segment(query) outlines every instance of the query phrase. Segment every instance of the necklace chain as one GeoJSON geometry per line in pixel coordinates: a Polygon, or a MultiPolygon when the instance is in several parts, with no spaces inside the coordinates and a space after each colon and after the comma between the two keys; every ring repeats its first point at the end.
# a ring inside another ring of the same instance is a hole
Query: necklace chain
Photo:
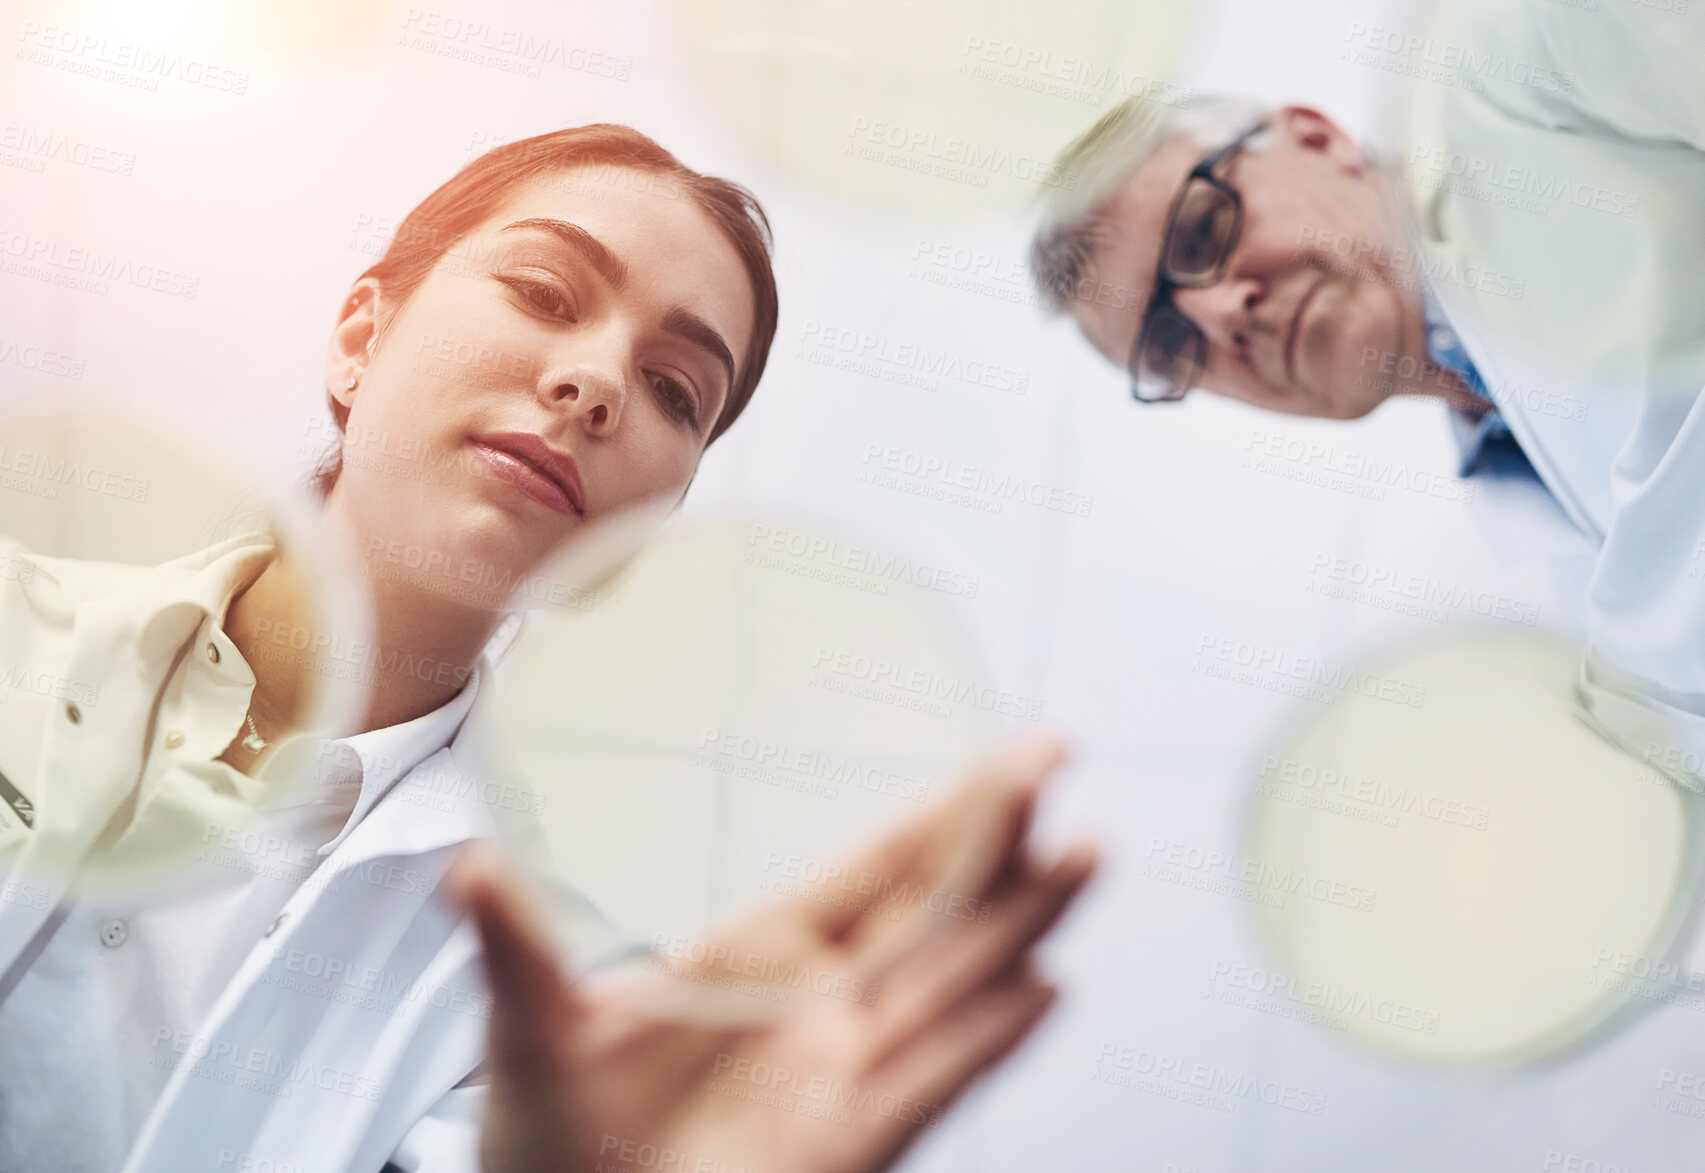
{"type": "Polygon", "coordinates": [[[251,713],[246,713],[245,718],[249,732],[242,742],[243,746],[251,752],[257,753],[268,746],[268,741],[259,735],[251,713]]]}

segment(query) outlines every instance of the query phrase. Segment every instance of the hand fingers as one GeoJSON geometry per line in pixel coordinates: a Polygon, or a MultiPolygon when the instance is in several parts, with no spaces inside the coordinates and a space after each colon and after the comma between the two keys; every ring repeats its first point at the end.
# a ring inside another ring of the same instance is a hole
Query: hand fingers
{"type": "Polygon", "coordinates": [[[982,1072],[1005,1056],[1028,1032],[1057,999],[1058,989],[1025,971],[967,1000],[916,1038],[915,1046],[896,1056],[883,1075],[894,1084],[907,1089],[910,1096],[941,1111],[982,1072]]]}
{"type": "MultiPolygon", "coordinates": [[[[935,947],[930,940],[945,936],[955,939],[966,920],[988,921],[998,893],[1004,907],[1034,883],[1048,883],[1046,877],[1038,874],[1021,839],[970,897],[953,887],[933,890],[926,899],[913,899],[896,927],[884,929],[882,913],[889,910],[877,909],[868,926],[849,934],[844,944],[870,982],[881,984],[884,974],[908,956],[935,947]]],[[[1086,868],[1093,868],[1093,852],[1085,847],[1080,854],[1067,857],[1086,868]]],[[[972,958],[960,952],[953,952],[954,963],[963,964],[972,958]]],[[[1087,871],[1073,882],[1080,885],[1087,877],[1087,871]]],[[[1047,925],[1038,925],[1035,932],[1040,933],[1047,925]]]]}
{"type": "MultiPolygon", "coordinates": [[[[907,822],[848,863],[837,878],[843,881],[834,899],[813,903],[812,916],[822,934],[834,939],[862,930],[875,935],[891,935],[894,922],[868,916],[872,908],[903,894],[941,892],[973,899],[979,897],[1026,837],[1039,789],[1064,759],[1064,747],[1057,738],[1039,734],[981,762],[966,783],[944,803],[907,822]]],[[[902,920],[913,922],[903,936],[914,937],[927,930],[929,917],[904,916],[902,920]]]]}
{"type": "MultiPolygon", "coordinates": [[[[763,906],[716,934],[716,942],[732,946],[740,956],[786,961],[837,942],[856,958],[861,972],[883,969],[941,928],[944,910],[980,905],[985,891],[1019,864],[1039,789],[1063,757],[1063,745],[1055,738],[1039,735],[982,764],[969,782],[942,805],[906,822],[851,863],[829,867],[806,895],[763,906]]],[[[687,962],[676,967],[687,973],[711,968],[708,964],[687,962]]]]}
{"type": "Polygon", "coordinates": [[[541,1077],[552,1070],[562,1054],[561,1047],[575,1021],[579,1003],[558,964],[555,944],[536,905],[513,870],[485,846],[476,845],[461,851],[444,879],[451,898],[471,915],[481,935],[484,963],[494,1002],[489,1030],[490,1059],[494,1070],[522,1077],[541,1077]]]}
{"type": "MultiPolygon", "coordinates": [[[[631,962],[610,968],[584,981],[583,992],[588,1001],[605,1001],[625,1008],[630,1014],[652,1020],[693,1026],[709,1031],[751,1030],[775,1023],[792,1009],[785,992],[778,1000],[762,996],[762,978],[731,984],[708,963],[677,963],[652,955],[640,962],[631,962]]],[[[754,951],[749,956],[767,958],[771,955],[754,951]]],[[[787,977],[796,971],[789,967],[787,977]]]]}
{"type": "Polygon", "coordinates": [[[871,1082],[883,1087],[900,1102],[916,1105],[915,1111],[890,1115],[887,1128],[871,1139],[878,1149],[866,1166],[883,1169],[896,1159],[924,1125],[933,1125],[976,1078],[1003,1059],[1023,1039],[1055,1002],[1058,991],[1026,971],[1019,971],[967,1001],[911,1039],[906,1046],[873,1071],[871,1082]]]}
{"type": "Polygon", "coordinates": [[[938,831],[939,857],[923,856],[925,875],[918,877],[938,890],[972,899],[983,896],[1014,861],[1022,859],[1041,788],[1064,759],[1064,746],[1050,738],[1021,743],[1019,750],[990,765],[965,787],[966,804],[952,825],[938,831]]]}
{"type": "Polygon", "coordinates": [[[940,934],[872,979],[881,991],[876,1008],[880,1046],[897,1048],[950,1012],[961,1001],[1018,964],[1024,955],[1055,922],[1093,874],[1096,858],[1091,848],[1074,848],[1041,873],[1029,875],[998,896],[986,921],[963,922],[955,931],[940,934]]]}

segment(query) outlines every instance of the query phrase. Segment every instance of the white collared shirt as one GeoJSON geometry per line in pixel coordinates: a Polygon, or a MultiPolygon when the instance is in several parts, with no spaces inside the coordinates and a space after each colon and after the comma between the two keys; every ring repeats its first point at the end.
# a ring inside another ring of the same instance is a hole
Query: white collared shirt
{"type": "MultiPolygon", "coordinates": [[[[48,865],[15,871],[0,903],[0,1053],[0,1169],[169,1170],[272,1161],[276,1167],[371,1169],[391,1158],[403,1169],[471,1169],[483,1090],[469,1080],[481,1057],[488,1006],[473,933],[433,892],[457,842],[496,831],[488,796],[512,793],[481,775],[475,712],[481,668],[449,703],[415,721],[335,741],[286,741],[258,774],[264,780],[289,752],[312,751],[315,786],[268,805],[257,821],[206,817],[209,811],[241,812],[258,796],[258,782],[215,759],[243,729],[254,675],[219,627],[230,599],[273,555],[269,542],[237,538],[155,569],[35,558],[0,538],[0,554],[29,561],[29,581],[0,581],[0,652],[29,662],[40,689],[15,690],[0,708],[0,772],[37,804],[33,835],[58,850],[32,859],[83,858],[110,810],[125,830],[110,846],[115,857],[159,827],[199,830],[193,859],[176,858],[168,880],[125,895],[74,889],[48,865]]],[[[581,928],[574,961],[594,963],[612,943],[584,902],[560,890],[558,910],[581,928]]]]}
{"type": "MultiPolygon", "coordinates": [[[[66,904],[62,918],[0,1008],[0,1035],[11,1054],[34,1056],[34,1062],[0,1065],[0,1168],[98,1172],[118,1168],[171,1072],[171,1057],[152,1042],[157,1031],[194,1031],[254,944],[273,931],[279,911],[339,837],[367,812],[391,783],[452,740],[478,691],[477,672],[453,699],[419,719],[316,746],[320,759],[311,793],[295,787],[253,820],[211,822],[195,857],[171,862],[170,891],[131,896],[83,895],[66,904]]],[[[182,599],[204,615],[164,680],[133,824],[194,819],[197,793],[212,785],[235,792],[251,790],[255,781],[217,758],[243,732],[254,683],[253,672],[221,627],[231,600],[269,561],[270,542],[232,550],[195,575],[182,599]]]]}

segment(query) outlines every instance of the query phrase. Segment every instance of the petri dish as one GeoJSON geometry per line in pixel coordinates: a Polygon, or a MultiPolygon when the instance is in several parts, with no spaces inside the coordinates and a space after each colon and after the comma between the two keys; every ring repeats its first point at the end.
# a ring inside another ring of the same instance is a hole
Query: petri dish
{"type": "Polygon", "coordinates": [[[1368,659],[1330,705],[1297,720],[1259,761],[1247,812],[1244,875],[1259,891],[1254,910],[1261,935],[1290,981],[1286,993],[1351,1038],[1381,1052],[1441,1063],[1520,1063],[1553,1054],[1601,1027],[1628,1000],[1616,967],[1631,957],[1662,958],[1677,943],[1699,878],[1698,797],[1606,736],[1578,703],[1581,648],[1556,635],[1468,630],[1440,639],[1407,643],[1368,659]]]}

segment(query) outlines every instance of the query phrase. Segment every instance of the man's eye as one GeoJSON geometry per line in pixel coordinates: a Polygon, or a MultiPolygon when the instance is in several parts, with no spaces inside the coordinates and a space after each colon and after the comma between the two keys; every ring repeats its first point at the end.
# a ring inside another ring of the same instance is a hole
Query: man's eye
{"type": "Polygon", "coordinates": [[[1205,263],[1214,253],[1216,237],[1216,227],[1213,216],[1206,214],[1195,216],[1185,227],[1182,245],[1187,256],[1197,264],[1205,263]]]}
{"type": "Polygon", "coordinates": [[[546,316],[566,320],[573,320],[573,307],[558,289],[547,283],[516,277],[507,277],[500,280],[531,307],[546,316]]]}
{"type": "Polygon", "coordinates": [[[650,380],[665,408],[673,417],[691,422],[697,427],[696,405],[690,392],[676,380],[666,375],[654,374],[650,380]]]}

